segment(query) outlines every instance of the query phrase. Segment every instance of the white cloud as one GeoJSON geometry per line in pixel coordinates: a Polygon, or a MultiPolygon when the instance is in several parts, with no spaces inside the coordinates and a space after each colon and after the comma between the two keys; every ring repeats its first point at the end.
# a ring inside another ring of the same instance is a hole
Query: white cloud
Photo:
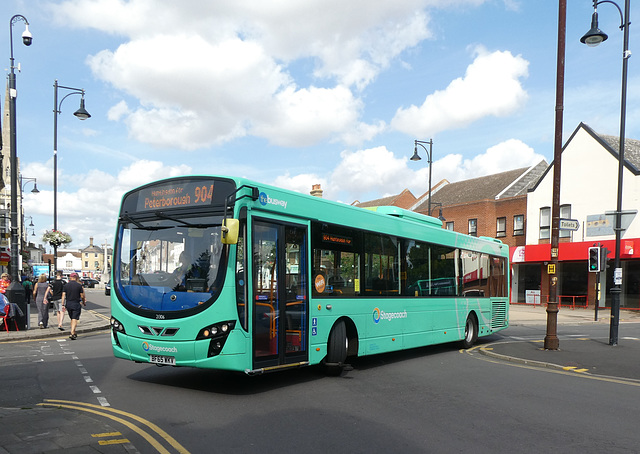
{"type": "Polygon", "coordinates": [[[452,81],[447,88],[428,95],[421,106],[413,105],[405,109],[399,108],[391,123],[392,128],[414,136],[433,136],[442,131],[462,128],[486,116],[503,116],[514,112],[526,102],[528,96],[520,81],[528,75],[528,62],[519,56],[514,57],[509,51],[496,51],[490,53],[479,45],[475,50],[476,57],[468,67],[464,78],[458,78],[452,81]]]}
{"type": "Polygon", "coordinates": [[[350,202],[357,198],[362,198],[364,194],[377,191],[383,191],[389,194],[398,193],[423,176],[424,170],[413,172],[407,167],[407,157],[398,158],[384,146],[361,150],[353,152],[345,151],[341,152],[341,160],[336,167],[331,176],[330,186],[326,189],[329,194],[334,195],[339,193],[350,202]]]}
{"type": "MultiPolygon", "coordinates": [[[[354,93],[360,92],[405,51],[432,36],[427,8],[451,6],[452,2],[437,0],[401,0],[394,2],[363,0],[311,0],[303,2],[264,2],[260,0],[240,0],[236,2],[205,2],[190,0],[157,3],[147,0],[67,0],[50,6],[55,21],[66,26],[92,28],[122,36],[127,40],[116,49],[105,49],[86,59],[95,76],[139,100],[139,105],[118,103],[109,111],[109,119],[127,123],[131,139],[160,146],[193,149],[206,147],[247,135],[261,136],[274,144],[298,146],[346,139],[348,144],[358,143],[353,129],[367,131],[359,143],[374,136],[381,126],[362,122],[361,102],[354,93]],[[299,62],[312,63],[301,76],[294,69],[299,62]],[[178,30],[175,24],[189,24],[178,30]]],[[[455,5],[478,5],[482,0],[458,0],[455,5]]]]}
{"type": "Polygon", "coordinates": [[[273,185],[278,187],[295,191],[308,195],[315,184],[320,184],[323,190],[326,190],[327,184],[327,180],[315,174],[299,174],[292,177],[288,172],[284,175],[279,176],[274,180],[273,185]]]}
{"type": "Polygon", "coordinates": [[[476,155],[470,159],[464,159],[460,154],[451,154],[433,163],[433,178],[434,184],[442,179],[446,179],[452,182],[479,177],[534,165],[545,159],[542,155],[536,153],[534,149],[517,139],[509,139],[487,149],[484,153],[476,155]]]}

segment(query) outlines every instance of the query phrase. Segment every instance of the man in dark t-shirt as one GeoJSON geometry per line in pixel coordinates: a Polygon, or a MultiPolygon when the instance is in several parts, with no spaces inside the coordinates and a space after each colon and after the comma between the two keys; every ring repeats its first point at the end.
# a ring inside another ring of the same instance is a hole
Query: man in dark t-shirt
{"type": "Polygon", "coordinates": [[[74,272],[69,275],[70,281],[64,285],[62,295],[62,306],[65,307],[70,319],[71,329],[70,339],[74,341],[77,337],[76,330],[82,307],[86,305],[86,297],[82,286],[78,281],[78,274],[74,272]]]}

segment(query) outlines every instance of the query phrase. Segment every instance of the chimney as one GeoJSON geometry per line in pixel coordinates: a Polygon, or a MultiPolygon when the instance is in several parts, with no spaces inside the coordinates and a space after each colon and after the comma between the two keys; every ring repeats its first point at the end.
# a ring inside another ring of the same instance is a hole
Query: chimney
{"type": "Polygon", "coordinates": [[[90,237],[90,247],[93,247],[93,237],[90,237]]]}
{"type": "Polygon", "coordinates": [[[312,196],[322,198],[323,191],[321,188],[321,184],[313,184],[310,193],[312,196]]]}

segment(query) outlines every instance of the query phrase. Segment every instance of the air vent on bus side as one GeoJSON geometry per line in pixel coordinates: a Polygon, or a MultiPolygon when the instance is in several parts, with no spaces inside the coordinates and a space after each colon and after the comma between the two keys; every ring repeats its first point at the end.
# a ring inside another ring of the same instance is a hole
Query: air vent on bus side
{"type": "Polygon", "coordinates": [[[493,301],[492,304],[492,314],[491,329],[497,329],[502,328],[506,326],[507,314],[507,301],[493,301]]]}
{"type": "Polygon", "coordinates": [[[178,332],[179,328],[172,328],[152,327],[139,325],[138,327],[141,332],[146,335],[155,336],[174,336],[178,332]]]}

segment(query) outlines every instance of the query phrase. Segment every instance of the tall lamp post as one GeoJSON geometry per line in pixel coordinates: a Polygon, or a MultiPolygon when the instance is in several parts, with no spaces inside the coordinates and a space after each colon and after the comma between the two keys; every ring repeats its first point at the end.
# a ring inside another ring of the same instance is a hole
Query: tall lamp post
{"type": "Polygon", "coordinates": [[[598,22],[597,5],[604,3],[610,3],[617,7],[620,14],[621,22],[620,29],[623,30],[622,79],[621,107],[620,122],[619,151],[617,197],[617,206],[615,214],[615,251],[614,284],[610,291],[612,295],[611,315],[609,345],[614,346],[618,344],[618,336],[620,305],[620,295],[622,291],[622,271],[620,257],[622,227],[621,226],[623,179],[625,143],[625,132],[627,85],[627,76],[628,60],[631,54],[628,49],[629,37],[629,22],[630,0],[625,0],[625,6],[624,15],[620,7],[614,2],[609,0],[593,1],[594,12],[592,16],[591,29],[579,40],[593,48],[609,37],[598,28],[598,22]]]}
{"type": "Polygon", "coordinates": [[[410,160],[415,161],[421,160],[417,150],[418,144],[424,149],[427,154],[429,167],[428,193],[429,194],[428,205],[428,215],[431,216],[431,205],[432,173],[432,152],[433,140],[431,139],[428,141],[424,141],[414,140],[414,153],[410,160]],[[429,144],[429,149],[426,148],[425,144],[429,144]]]}
{"type": "MultiPolygon", "coordinates": [[[[86,120],[92,116],[86,111],[84,101],[85,89],[70,87],[59,85],[57,79],[54,82],[54,127],[53,150],[53,159],[54,167],[53,171],[54,191],[54,201],[53,230],[58,231],[57,222],[57,137],[57,128],[58,116],[61,112],[61,107],[64,100],[68,97],[76,94],[81,95],[80,106],[74,115],[81,120],[86,120]],[[59,89],[70,90],[59,102],[58,99],[58,93],[59,89]]],[[[57,245],[53,246],[54,252],[53,256],[54,260],[54,274],[57,270],[57,245]]]]}
{"type": "Polygon", "coordinates": [[[15,303],[20,305],[24,304],[25,296],[24,289],[19,281],[19,261],[20,252],[18,248],[18,180],[17,157],[16,112],[16,99],[17,95],[14,57],[13,50],[13,25],[19,21],[25,21],[25,30],[22,34],[23,45],[30,46],[32,43],[32,35],[28,28],[29,24],[27,18],[21,15],[14,15],[10,20],[10,70],[9,79],[10,113],[10,157],[11,179],[11,200],[10,217],[11,225],[10,229],[11,241],[10,269],[11,283],[6,291],[6,295],[10,302],[15,303]]]}

